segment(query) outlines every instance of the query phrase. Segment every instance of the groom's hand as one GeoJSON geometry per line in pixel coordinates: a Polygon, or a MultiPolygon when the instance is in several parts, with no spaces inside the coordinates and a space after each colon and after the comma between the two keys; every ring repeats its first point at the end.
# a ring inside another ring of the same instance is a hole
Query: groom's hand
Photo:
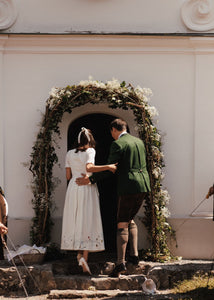
{"type": "Polygon", "coordinates": [[[76,182],[77,185],[81,186],[82,185],[86,185],[90,183],[89,176],[85,174],[81,174],[82,176],[83,177],[78,177],[75,182],[76,182]]]}
{"type": "Polygon", "coordinates": [[[206,197],[207,199],[212,195],[214,194],[214,187],[212,187],[214,186],[210,187],[208,193],[206,197]]]}

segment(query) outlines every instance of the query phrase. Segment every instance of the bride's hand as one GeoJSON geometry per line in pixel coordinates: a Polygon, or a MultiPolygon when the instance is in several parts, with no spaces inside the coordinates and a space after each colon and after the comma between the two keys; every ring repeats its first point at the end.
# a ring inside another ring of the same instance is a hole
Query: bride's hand
{"type": "Polygon", "coordinates": [[[109,171],[112,171],[110,172],[115,173],[116,172],[118,163],[114,163],[116,164],[110,164],[109,167],[109,171]]]}

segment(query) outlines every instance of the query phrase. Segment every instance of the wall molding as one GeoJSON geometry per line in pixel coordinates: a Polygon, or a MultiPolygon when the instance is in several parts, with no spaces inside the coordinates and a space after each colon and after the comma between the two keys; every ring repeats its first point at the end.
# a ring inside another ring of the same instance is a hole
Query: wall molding
{"type": "Polygon", "coordinates": [[[153,37],[125,36],[89,36],[65,36],[61,35],[53,36],[45,35],[39,36],[27,35],[0,35],[0,51],[9,54],[87,54],[135,54],[177,54],[205,54],[214,53],[214,42],[213,38],[209,37],[159,37],[161,38],[153,37]]]}
{"type": "Polygon", "coordinates": [[[0,0],[0,30],[4,30],[7,29],[12,26],[15,22],[17,17],[17,12],[14,4],[12,0],[0,0]]]}
{"type": "Polygon", "coordinates": [[[181,16],[184,23],[188,29],[195,31],[208,31],[214,29],[214,5],[213,0],[186,0],[182,6],[181,11],[181,16]]]}

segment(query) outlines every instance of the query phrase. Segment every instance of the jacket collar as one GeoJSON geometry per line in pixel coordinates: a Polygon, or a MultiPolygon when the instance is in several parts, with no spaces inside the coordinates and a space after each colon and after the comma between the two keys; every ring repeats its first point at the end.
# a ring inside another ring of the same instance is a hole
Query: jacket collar
{"type": "Polygon", "coordinates": [[[128,134],[126,133],[128,132],[124,131],[118,136],[118,139],[124,135],[128,134]]]}

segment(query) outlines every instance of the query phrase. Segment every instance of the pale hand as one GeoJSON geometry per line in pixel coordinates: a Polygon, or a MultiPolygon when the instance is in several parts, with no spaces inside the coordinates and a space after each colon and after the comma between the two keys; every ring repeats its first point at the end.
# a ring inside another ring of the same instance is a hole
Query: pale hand
{"type": "Polygon", "coordinates": [[[117,164],[119,163],[114,163],[116,164],[110,164],[109,167],[109,171],[112,171],[110,172],[115,173],[117,169],[117,164]]]}
{"type": "Polygon", "coordinates": [[[85,174],[81,174],[82,176],[83,177],[78,177],[75,182],[76,182],[76,184],[80,186],[84,185],[88,185],[90,183],[89,176],[85,174]]]}
{"type": "Polygon", "coordinates": [[[7,234],[8,230],[8,229],[5,225],[0,222],[0,234],[7,234]]]}

